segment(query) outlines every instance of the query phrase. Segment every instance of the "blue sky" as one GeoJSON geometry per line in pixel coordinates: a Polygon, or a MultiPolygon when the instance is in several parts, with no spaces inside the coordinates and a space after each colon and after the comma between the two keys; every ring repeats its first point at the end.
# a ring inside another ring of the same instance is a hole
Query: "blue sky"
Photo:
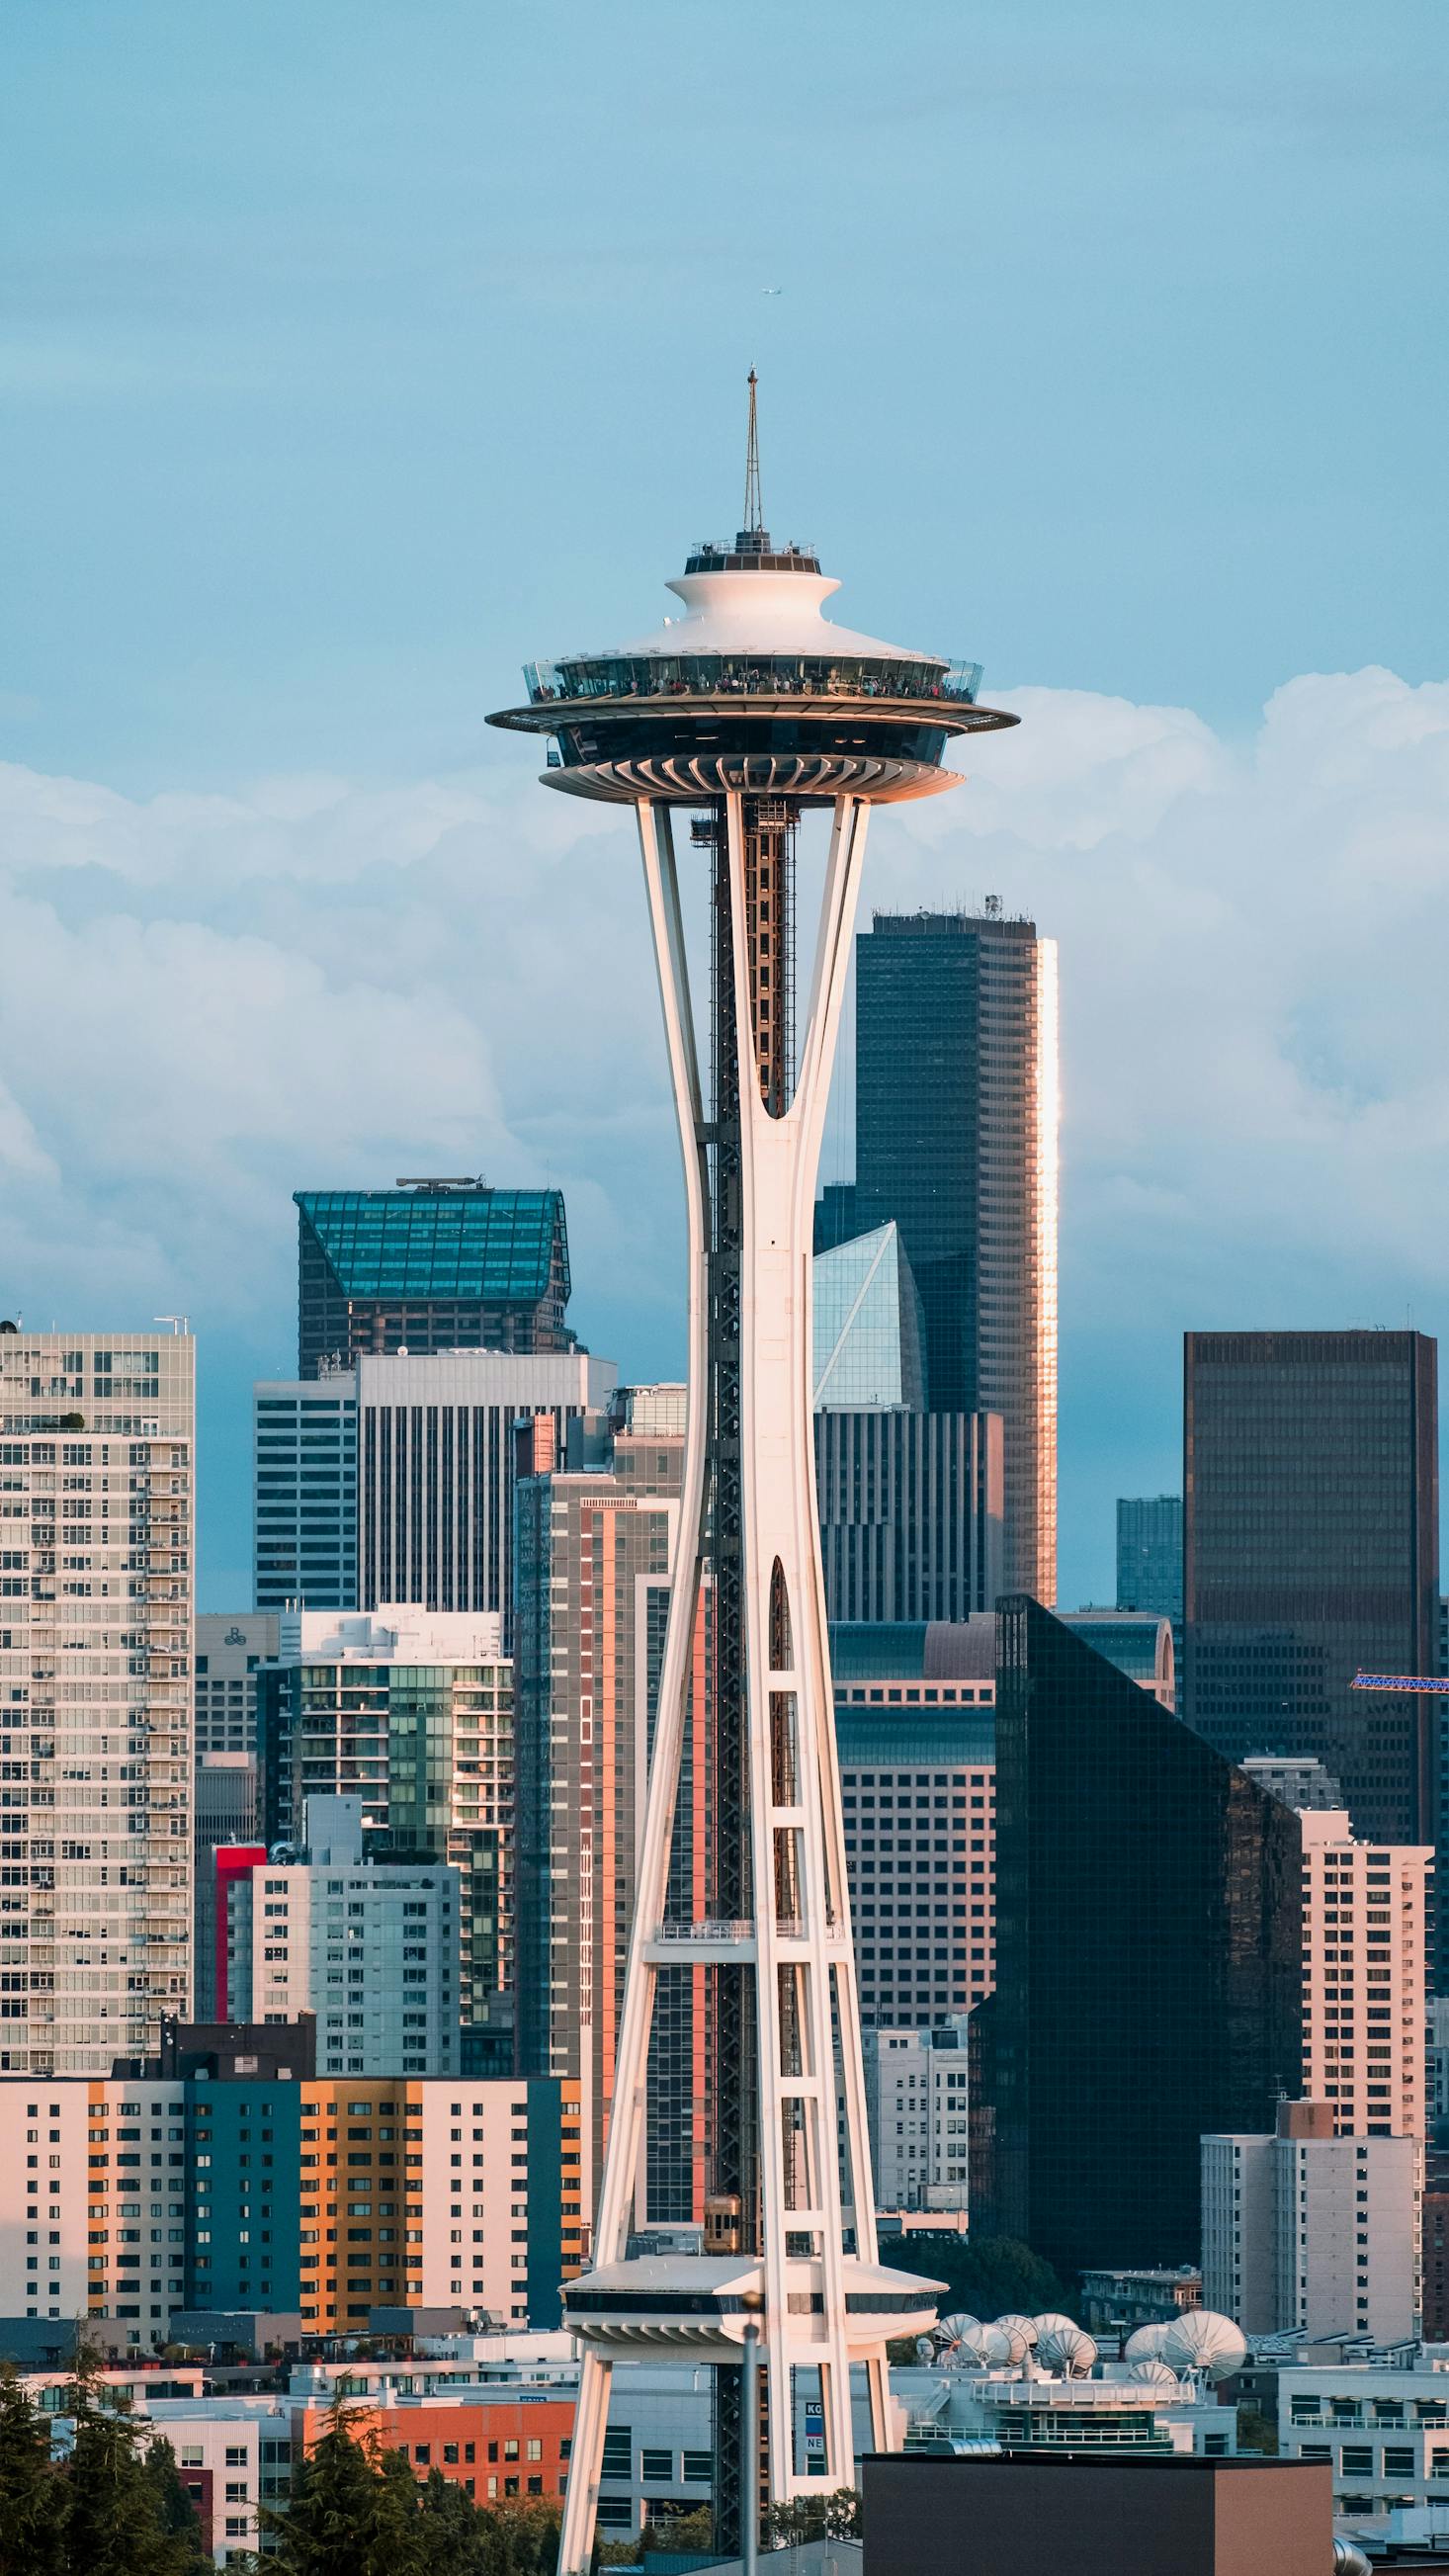
{"type": "Polygon", "coordinates": [[[514,743],[482,731],[526,654],[641,628],[689,539],[735,520],[743,372],[761,368],[766,514],[848,577],[841,614],[869,629],[976,656],[1030,716],[1007,761],[951,800],[952,820],[879,833],[872,892],[952,901],[994,888],[1061,936],[1066,1054],[1062,1412],[1064,1597],[1108,1585],[1112,1494],[1176,1482],[1178,1336],[1203,1322],[1439,1322],[1448,1113],[1440,1055],[1448,740],[1443,472],[1449,33],[1433,6],[942,6],[475,6],[15,0],[2,42],[0,755],[9,765],[0,870],[0,1306],[96,1325],[182,1305],[203,1332],[203,1533],[211,1598],[237,1600],[246,1560],[245,1387],[291,1351],[290,1188],[429,1166],[565,1181],[574,1229],[577,1324],[634,1375],[678,1367],[676,1188],[652,1030],[613,1024],[648,1005],[634,877],[618,830],[543,809],[514,743]]]}

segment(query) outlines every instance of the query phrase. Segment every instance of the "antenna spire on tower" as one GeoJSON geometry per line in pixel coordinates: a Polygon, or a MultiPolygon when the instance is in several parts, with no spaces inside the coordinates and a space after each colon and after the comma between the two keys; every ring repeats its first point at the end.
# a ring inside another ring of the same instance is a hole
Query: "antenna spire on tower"
{"type": "Polygon", "coordinates": [[[748,379],[749,397],[746,482],[743,527],[746,533],[757,535],[763,532],[763,519],[760,486],[756,397],[757,375],[752,367],[748,379]]]}

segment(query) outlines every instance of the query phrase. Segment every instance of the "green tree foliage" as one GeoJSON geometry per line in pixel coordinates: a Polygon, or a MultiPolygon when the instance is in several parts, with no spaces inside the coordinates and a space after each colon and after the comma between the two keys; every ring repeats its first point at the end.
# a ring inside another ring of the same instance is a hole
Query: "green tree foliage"
{"type": "Polygon", "coordinates": [[[346,2406],[340,2398],[333,2401],[326,2430],[307,2459],[298,2464],[292,2478],[290,2500],[285,2512],[263,2511],[263,2528],[276,2537],[278,2547],[270,2562],[280,2576],[375,2576],[379,2530],[382,2476],[348,2426],[346,2406]]]}
{"type": "Polygon", "coordinates": [[[702,2505],[673,2513],[654,2513],[643,2530],[643,2551],[709,2552],[713,2544],[713,2517],[709,2505],[702,2505]]]}
{"type": "Polygon", "coordinates": [[[66,2487],[50,2462],[50,2426],[31,2403],[12,2365],[0,2373],[0,2576],[63,2576],[68,2564],[64,2535],[68,2501],[66,2487]]]}
{"type": "Polygon", "coordinates": [[[819,2494],[804,2494],[770,2508],[763,2519],[762,2533],[771,2548],[779,2549],[828,2536],[834,2538],[859,2538],[862,2530],[861,2498],[858,2491],[847,2486],[819,2494]]]}
{"type": "Polygon", "coordinates": [[[66,2563],[75,2576],[190,2576],[201,2561],[196,2518],[175,2477],[175,2459],[168,2454],[154,2469],[147,2466],[148,2431],[103,2383],[101,2356],[91,2348],[80,2348],[65,2404],[74,2425],[73,2445],[61,2473],[66,2491],[66,2563]],[[177,2498],[189,2516],[189,2525],[180,2518],[177,2498]]]}
{"type": "Polygon", "coordinates": [[[889,2239],[888,2259],[893,2267],[936,2278],[948,2285],[939,2305],[942,2315],[963,2310],[987,2322],[1002,2314],[1015,2312],[1031,2316],[1053,2310],[1076,2317],[1078,2304],[1049,2264],[1027,2245],[1009,2237],[970,2238],[914,2232],[889,2239]]]}
{"type": "Polygon", "coordinates": [[[263,2509],[262,2522],[276,2549],[260,2563],[277,2576],[555,2576],[562,2516],[556,2503],[530,2498],[494,2510],[477,2507],[464,2489],[435,2469],[421,2487],[400,2450],[355,2437],[344,2401],[334,2401],[326,2431],[308,2460],[295,2471],[287,2510],[263,2509]]]}
{"type": "Polygon", "coordinates": [[[1251,2402],[1239,2404],[1237,2411],[1238,2442],[1240,2450],[1275,2457],[1280,2447],[1276,2423],[1251,2402]]]}

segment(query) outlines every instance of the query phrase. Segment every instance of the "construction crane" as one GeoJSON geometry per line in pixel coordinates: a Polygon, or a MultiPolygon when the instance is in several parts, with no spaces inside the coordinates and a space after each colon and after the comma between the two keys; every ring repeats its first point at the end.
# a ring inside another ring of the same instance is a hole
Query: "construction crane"
{"type": "Polygon", "coordinates": [[[1408,1695],[1412,1694],[1449,1696],[1449,1676],[1415,1676],[1374,1674],[1359,1672],[1349,1686],[1356,1690],[1408,1695]]]}

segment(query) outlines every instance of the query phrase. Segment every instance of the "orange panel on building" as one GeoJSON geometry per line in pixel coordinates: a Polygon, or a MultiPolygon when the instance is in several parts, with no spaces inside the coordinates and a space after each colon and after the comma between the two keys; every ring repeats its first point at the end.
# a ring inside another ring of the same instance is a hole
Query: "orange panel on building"
{"type": "MultiPolygon", "coordinates": [[[[401,2451],[421,2482],[435,2469],[449,2482],[459,2484],[481,2506],[559,2499],[564,2492],[574,2425],[574,2399],[570,2398],[527,2400],[494,2398],[455,2402],[442,2398],[385,2410],[363,2404],[347,2410],[348,2430],[375,2455],[382,2450],[401,2451]]],[[[312,2405],[305,2410],[302,2427],[303,2452],[308,2456],[330,2427],[330,2408],[312,2405]]]]}

